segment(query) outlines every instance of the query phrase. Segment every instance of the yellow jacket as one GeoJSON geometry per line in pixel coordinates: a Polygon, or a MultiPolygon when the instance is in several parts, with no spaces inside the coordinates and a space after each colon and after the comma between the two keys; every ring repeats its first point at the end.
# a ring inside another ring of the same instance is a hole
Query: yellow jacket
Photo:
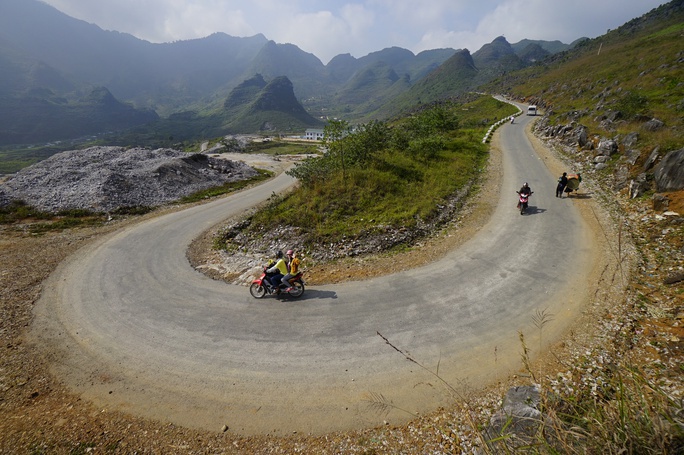
{"type": "Polygon", "coordinates": [[[290,263],[290,274],[295,275],[298,273],[299,263],[300,265],[300,259],[295,257],[295,258],[292,259],[290,263]]]}
{"type": "Polygon", "coordinates": [[[268,272],[269,273],[273,273],[277,271],[278,271],[285,276],[288,272],[287,268],[287,264],[285,262],[282,258],[277,261],[275,265],[267,270],[268,272]]]}

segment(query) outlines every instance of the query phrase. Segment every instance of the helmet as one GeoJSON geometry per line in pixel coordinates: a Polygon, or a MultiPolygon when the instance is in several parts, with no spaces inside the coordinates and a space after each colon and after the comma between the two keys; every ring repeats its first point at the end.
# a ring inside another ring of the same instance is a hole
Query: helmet
{"type": "Polygon", "coordinates": [[[527,188],[528,187],[528,183],[526,181],[523,185],[523,187],[527,188]]]}
{"type": "Polygon", "coordinates": [[[290,249],[291,250],[287,250],[286,255],[291,256],[294,252],[294,251],[290,249]]]}
{"type": "Polygon", "coordinates": [[[278,258],[282,258],[283,256],[283,252],[281,251],[277,251],[276,256],[278,258]]]}

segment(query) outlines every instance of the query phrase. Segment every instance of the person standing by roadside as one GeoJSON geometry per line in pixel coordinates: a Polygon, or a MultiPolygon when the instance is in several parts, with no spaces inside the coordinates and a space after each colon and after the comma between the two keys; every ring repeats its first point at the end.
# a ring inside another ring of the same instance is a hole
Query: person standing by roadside
{"type": "Polygon", "coordinates": [[[562,198],[563,193],[566,187],[568,182],[567,174],[565,171],[560,178],[559,176],[557,187],[556,190],[556,197],[560,197],[562,198]]]}

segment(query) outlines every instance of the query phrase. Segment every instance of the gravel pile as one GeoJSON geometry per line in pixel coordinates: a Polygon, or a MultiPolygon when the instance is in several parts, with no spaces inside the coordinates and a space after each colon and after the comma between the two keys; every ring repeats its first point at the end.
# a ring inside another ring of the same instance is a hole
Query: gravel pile
{"type": "Polygon", "coordinates": [[[88,149],[63,152],[22,170],[0,185],[0,207],[7,205],[13,200],[19,200],[41,211],[54,212],[70,209],[84,209],[99,212],[109,212],[128,207],[154,207],[169,203],[196,192],[226,183],[250,178],[257,175],[257,171],[243,163],[213,158],[203,154],[190,154],[170,149],[151,150],[142,148],[104,147],[93,147],[88,149]]]}

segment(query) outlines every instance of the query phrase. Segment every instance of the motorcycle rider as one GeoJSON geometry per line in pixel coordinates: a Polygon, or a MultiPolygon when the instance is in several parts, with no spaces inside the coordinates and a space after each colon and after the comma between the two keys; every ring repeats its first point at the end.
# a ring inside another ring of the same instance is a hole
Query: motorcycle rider
{"type": "MultiPolygon", "coordinates": [[[[522,196],[526,196],[528,197],[533,193],[527,182],[525,182],[519,191],[515,192],[522,196]]],[[[520,202],[518,202],[517,207],[520,208],[520,202]]]]}
{"type": "Polygon", "coordinates": [[[292,290],[291,285],[288,280],[297,275],[300,262],[299,258],[297,258],[297,254],[292,250],[287,250],[286,255],[289,259],[288,263],[289,269],[288,273],[281,279],[282,283],[286,285],[286,293],[292,290]]]}
{"type": "Polygon", "coordinates": [[[266,269],[266,273],[271,285],[277,290],[279,286],[284,275],[288,274],[288,267],[283,257],[283,252],[279,250],[276,254],[276,260],[275,264],[270,267],[266,269]]]}

